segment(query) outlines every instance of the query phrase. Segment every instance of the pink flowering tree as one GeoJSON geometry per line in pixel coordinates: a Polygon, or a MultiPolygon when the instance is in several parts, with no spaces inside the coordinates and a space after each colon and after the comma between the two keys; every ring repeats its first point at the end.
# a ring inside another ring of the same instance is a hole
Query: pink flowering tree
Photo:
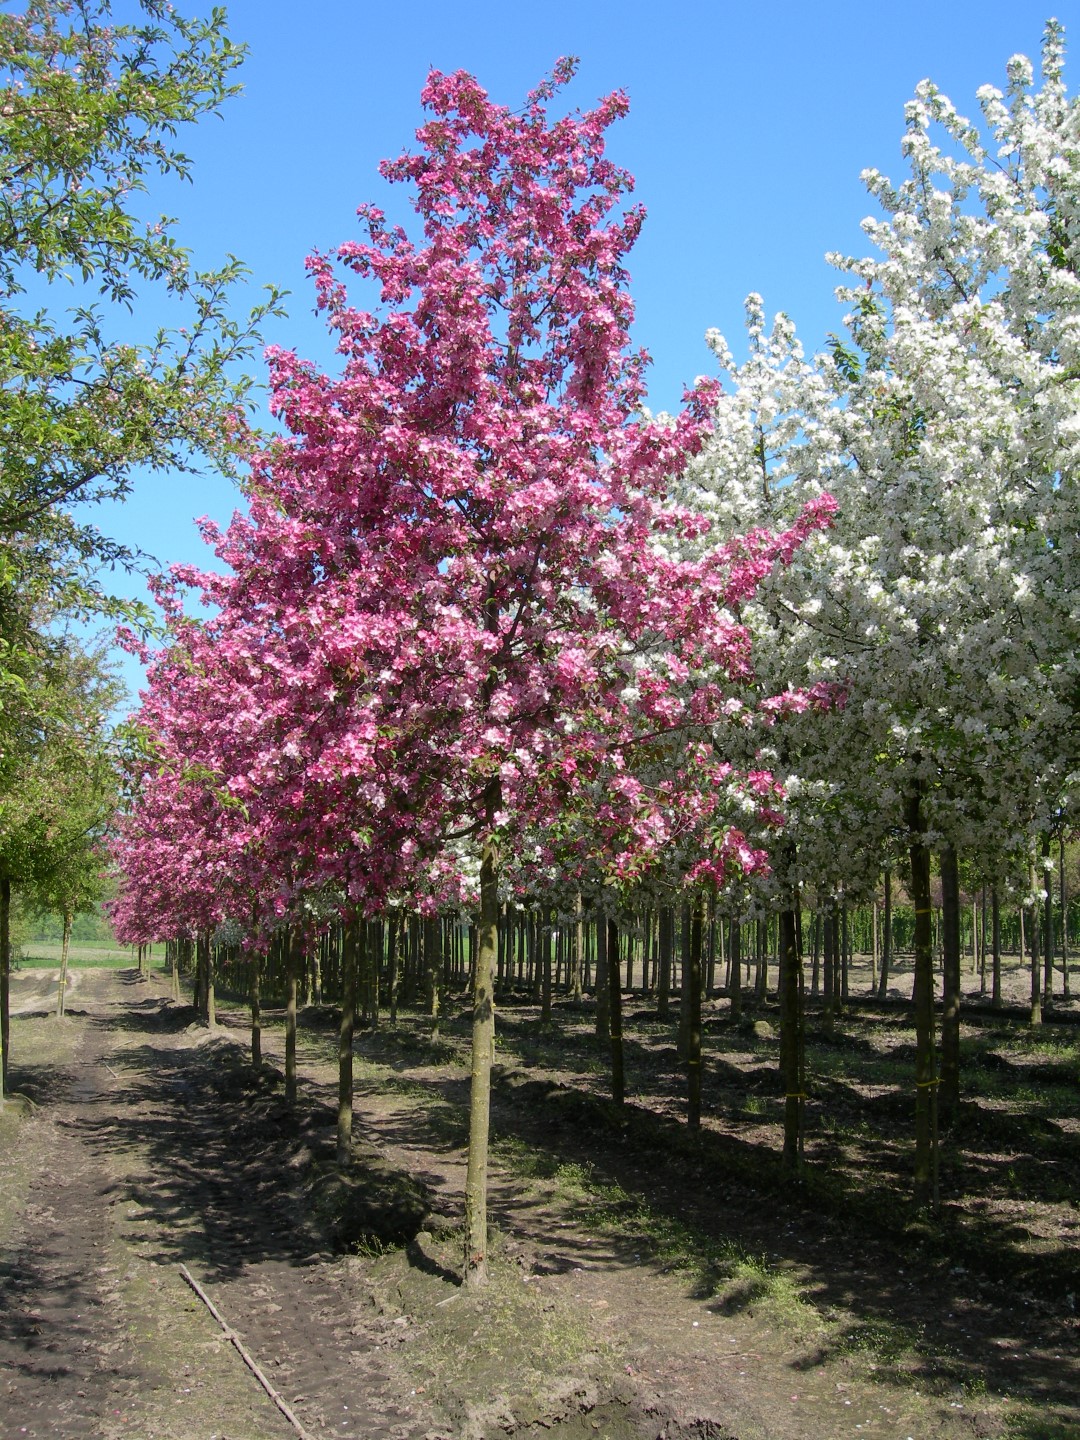
{"type": "MultiPolygon", "coordinates": [[[[696,851],[682,873],[719,883],[762,857],[732,825],[733,773],[716,740],[731,695],[751,678],[747,638],[730,611],[830,513],[824,497],[779,535],[763,532],[675,560],[656,543],[659,533],[707,527],[667,503],[667,484],[701,443],[708,387],[675,420],[641,417],[645,355],[629,350],[632,309],[624,263],[643,216],[621,202],[633,182],[605,156],[605,131],[628,105],[617,92],[589,112],[552,120],[546,106],[574,73],[564,60],[517,113],[493,104],[471,76],[430,74],[418,150],[381,167],[387,180],[412,184],[423,237],[414,243],[371,205],[360,210],[366,238],[309,261],[320,304],[338,341],[342,373],[330,378],[288,351],[270,352],[273,404],[289,434],[253,459],[250,514],[211,538],[231,575],[185,575],[217,608],[213,664],[241,677],[243,702],[204,707],[205,726],[235,732],[206,764],[251,821],[240,829],[281,885],[286,862],[323,881],[333,877],[370,909],[392,890],[441,883],[452,889],[462,868],[479,879],[465,1269],[470,1285],[486,1281],[486,1176],[496,925],[503,863],[527,835],[563,836],[577,822],[606,873],[622,884],[659,865],[664,848],[686,834],[679,797],[692,789],[696,851]],[[345,288],[350,275],[376,287],[378,312],[354,307],[345,288]],[[642,760],[661,747],[672,757],[661,784],[642,760]]],[[[733,788],[769,809],[774,798],[766,776],[733,788]]]]}

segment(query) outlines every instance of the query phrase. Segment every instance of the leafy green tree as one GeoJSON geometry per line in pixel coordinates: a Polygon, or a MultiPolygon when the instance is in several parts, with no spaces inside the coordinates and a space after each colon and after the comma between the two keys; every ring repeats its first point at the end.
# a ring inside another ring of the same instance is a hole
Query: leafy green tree
{"type": "Polygon", "coordinates": [[[136,468],[173,472],[193,469],[207,460],[229,470],[249,382],[235,370],[257,340],[260,321],[280,308],[276,291],[244,318],[234,318],[229,297],[244,268],[231,256],[218,270],[198,272],[177,240],[171,218],[140,216],[137,202],[152,176],[190,177],[190,162],[176,143],[180,129],[217,110],[238,88],[233,77],[245,51],[228,38],[224,11],[216,7],[208,19],[182,19],[165,0],[144,0],[124,8],[135,19],[114,24],[110,0],[27,0],[20,14],[0,14],[0,427],[4,458],[0,472],[0,675],[19,692],[25,687],[15,658],[29,642],[42,603],[80,614],[117,611],[94,577],[99,563],[132,564],[129,552],[71,514],[71,505],[127,494],[136,468]],[[149,286],[172,297],[181,327],[133,345],[125,337],[125,315],[149,286]],[[78,304],[65,313],[50,302],[63,282],[72,282],[78,304]]]}

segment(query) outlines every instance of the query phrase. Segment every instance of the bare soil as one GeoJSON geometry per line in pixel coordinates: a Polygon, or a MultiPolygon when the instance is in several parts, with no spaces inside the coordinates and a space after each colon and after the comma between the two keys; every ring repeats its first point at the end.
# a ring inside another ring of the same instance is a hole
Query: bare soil
{"type": "Polygon", "coordinates": [[[334,1016],[312,1008],[303,1017],[300,1103],[286,1107],[279,1079],[281,1032],[265,1031],[266,1070],[249,1071],[241,1011],[208,1034],[156,975],[90,969],[78,973],[64,1022],[49,1015],[54,975],[37,969],[13,976],[12,1088],[28,1098],[0,1115],[0,1440],[46,1436],[197,1440],[279,1440],[296,1434],[179,1273],[182,1264],[197,1278],[312,1440],[352,1435],[384,1440],[487,1440],[515,1436],[832,1440],[836,1437],[1063,1440],[1080,1435],[1080,1368],[1075,1285],[1080,1074],[1064,1020],[1060,1048],[1027,1046],[1006,1015],[991,1038],[972,1025],[967,1058],[979,1081],[963,1117],[963,1153],[944,1155],[942,1220],[931,1228],[905,1213],[902,1135],[911,1122],[887,1066],[904,1062],[905,1014],[850,1015],[837,1040],[812,1049],[808,1149],[815,1181],[794,1194],[775,1170],[777,1108],[768,1021],[733,1027],[719,1006],[709,1018],[706,1126],[696,1139],[682,1127],[673,1033],[644,1002],[627,1017],[631,1105],[619,1115],[604,1100],[604,1067],[586,1015],[568,1010],[546,1028],[529,1006],[505,1008],[494,1100],[493,1283],[481,1299],[457,1285],[467,1089],[463,1027],[450,1021],[435,1045],[416,1016],[358,1039],[356,1161],[345,1177],[333,1170],[334,1016]]]}

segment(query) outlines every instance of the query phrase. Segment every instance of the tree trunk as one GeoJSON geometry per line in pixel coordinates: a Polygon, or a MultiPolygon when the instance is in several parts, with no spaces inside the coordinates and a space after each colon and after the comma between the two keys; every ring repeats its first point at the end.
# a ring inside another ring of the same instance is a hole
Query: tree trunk
{"type": "Polygon", "coordinates": [[[883,874],[884,900],[882,922],[882,943],[880,969],[878,984],[878,997],[881,1001],[887,998],[889,977],[893,954],[892,931],[892,882],[891,871],[886,869],[883,874]]]}
{"type": "Polygon", "coordinates": [[[824,998],[823,1027],[826,1035],[834,1034],[836,1001],[835,990],[835,937],[836,923],[834,902],[830,900],[824,912],[822,926],[823,978],[823,994],[824,998]]]}
{"type": "Polygon", "coordinates": [[[683,988],[683,1004],[686,1009],[687,1124],[690,1129],[700,1128],[702,1087],[702,1044],[701,1021],[702,968],[705,899],[704,892],[699,892],[693,903],[691,916],[690,937],[683,988]]]}
{"type": "Polygon", "coordinates": [[[387,958],[388,974],[388,1001],[391,1024],[396,1024],[397,1018],[399,980],[399,965],[401,922],[400,915],[394,911],[389,917],[387,942],[388,954],[387,958]]]}
{"type": "Polygon", "coordinates": [[[598,909],[595,913],[596,954],[595,994],[596,998],[595,1029],[596,1038],[602,1042],[610,1041],[610,997],[607,956],[607,923],[605,913],[598,909]]]}
{"type": "Polygon", "coordinates": [[[1061,928],[1061,944],[1063,968],[1063,998],[1067,1003],[1071,998],[1069,972],[1068,943],[1068,897],[1066,873],[1065,840],[1064,830],[1059,837],[1060,889],[1061,928]]]}
{"type": "Polygon", "coordinates": [[[1053,1010],[1053,972],[1055,949],[1053,911],[1053,887],[1052,869],[1048,862],[1051,854],[1051,838],[1048,832],[1042,836],[1042,856],[1044,862],[1042,872],[1043,883],[1045,888],[1045,897],[1043,920],[1043,953],[1044,957],[1042,1002],[1045,1013],[1053,1010]]]}
{"type": "Polygon", "coordinates": [[[63,1017],[65,1012],[69,957],[69,949],[72,924],[72,917],[69,910],[64,910],[62,918],[63,924],[60,972],[58,983],[56,1013],[57,1017],[63,1017]]]}
{"type": "Polygon", "coordinates": [[[297,975],[302,963],[302,933],[299,926],[295,926],[286,936],[285,945],[286,1012],[285,1021],[285,1100],[289,1106],[295,1105],[297,1096],[297,1072],[296,1051],[297,1029],[297,975]]]}
{"type": "Polygon", "coordinates": [[[615,920],[609,918],[607,922],[607,941],[606,950],[609,1002],[609,1020],[612,1084],[612,1097],[615,1104],[622,1107],[625,1097],[625,1079],[622,1022],[622,999],[621,986],[622,980],[619,959],[619,933],[615,920]]]}
{"type": "Polygon", "coordinates": [[[256,950],[252,954],[249,962],[251,967],[249,993],[251,1025],[251,1037],[250,1044],[251,1062],[253,1070],[260,1071],[262,1064],[261,1035],[261,996],[260,991],[262,956],[260,951],[256,950]]]}
{"type": "Polygon", "coordinates": [[[991,889],[992,966],[992,1008],[1001,1009],[1003,1004],[1002,991],[1002,960],[1000,904],[997,888],[995,884],[991,889]]]}
{"type": "Polygon", "coordinates": [[[11,957],[10,926],[11,882],[6,875],[0,878],[0,1109],[8,1092],[9,1051],[10,1047],[10,961],[11,957]]]}
{"type": "MultiPolygon", "coordinates": [[[[471,1065],[470,1120],[466,1189],[464,1281],[467,1286],[476,1288],[486,1285],[488,1278],[487,1233],[487,1181],[490,1114],[490,1077],[495,1035],[493,990],[498,938],[498,871],[493,843],[489,838],[483,846],[480,877],[481,898],[475,967],[471,1065]]],[[[499,805],[499,781],[491,781],[485,798],[489,824],[499,805]]]]}
{"type": "Polygon", "coordinates": [[[941,1040],[941,1059],[939,1097],[940,1113],[946,1124],[954,1121],[959,1105],[961,975],[961,950],[959,877],[957,852],[953,846],[945,846],[939,854],[942,888],[943,994],[941,1040]]]}
{"type": "Polygon", "coordinates": [[[350,1165],[352,1155],[353,1089],[354,1074],[353,1059],[353,1043],[356,1013],[356,993],[358,932],[362,933],[363,922],[351,915],[345,927],[341,953],[341,1011],[339,1031],[338,1065],[339,1073],[336,1149],[336,1163],[340,1169],[350,1165]]]}
{"type": "Polygon", "coordinates": [[[930,853],[925,841],[925,829],[921,806],[921,789],[915,788],[907,798],[905,816],[910,835],[911,897],[914,908],[914,962],[913,995],[916,1036],[916,1083],[914,1199],[919,1209],[937,1208],[937,1152],[936,1095],[937,1087],[934,1023],[934,957],[930,881],[930,853]]]}
{"type": "Polygon", "coordinates": [[[668,1020],[670,1015],[670,998],[674,933],[674,912],[672,907],[665,905],[659,910],[658,925],[659,966],[658,989],[658,1018],[662,1021],[668,1020]]]}
{"type": "Polygon", "coordinates": [[[732,917],[729,924],[730,976],[729,992],[730,998],[730,1019],[735,1022],[742,1017],[742,985],[741,926],[737,919],[732,917]]]}
{"type": "Polygon", "coordinates": [[[780,911],[780,1068],[785,1097],[783,1159],[783,1169],[788,1176],[795,1177],[801,1169],[804,1102],[802,1079],[802,1022],[803,974],[799,935],[799,916],[795,905],[780,911]]]}
{"type": "Polygon", "coordinates": [[[545,1024],[550,1024],[552,1013],[552,947],[553,943],[552,926],[552,915],[546,908],[540,915],[541,933],[540,937],[541,955],[541,1021],[545,1024]]]}
{"type": "Polygon", "coordinates": [[[583,905],[581,893],[577,892],[575,899],[575,920],[573,936],[573,951],[571,985],[571,998],[575,1004],[580,1004],[582,997],[583,957],[584,946],[583,905]]]}

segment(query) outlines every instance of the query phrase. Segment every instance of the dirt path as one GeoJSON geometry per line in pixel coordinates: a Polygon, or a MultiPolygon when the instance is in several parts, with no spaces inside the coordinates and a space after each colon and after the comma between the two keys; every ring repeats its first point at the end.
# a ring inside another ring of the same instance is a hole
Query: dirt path
{"type": "MultiPolygon", "coordinates": [[[[583,1181],[589,1157],[661,1212],[703,1222],[760,1211],[760,1198],[686,1172],[686,1194],[673,1194],[664,1163],[654,1170],[617,1135],[592,1138],[500,1091],[493,1119],[523,1157],[541,1149],[559,1162],[543,1173],[495,1165],[492,1214],[499,1228],[495,1285],[483,1308],[453,1284],[456,1239],[426,1232],[404,1250],[380,1244],[377,1226],[409,1197],[393,1177],[408,1171],[449,1226],[460,1213],[464,1173],[460,1111],[467,1081],[457,1066],[394,1056],[362,1041],[357,1086],[359,1169],[385,1167],[388,1184],[368,1242],[369,1188],[343,1194],[366,1206],[351,1254],[332,1254],[327,1243],[342,1201],[330,1164],[335,1077],[329,1040],[316,1030],[303,1037],[301,1105],[289,1112],[270,1076],[256,1084],[245,1065],[242,1029],[211,1036],[190,1026],[191,1010],[169,1003],[162,979],[112,971],[83,971],[65,1022],[47,1015],[49,986],[39,970],[13,978],[13,1084],[38,1105],[30,1117],[0,1119],[0,1440],[47,1436],[195,1440],[285,1440],[294,1434],[179,1275],[181,1263],[196,1275],[315,1440],[354,1435],[377,1440],[487,1440],[505,1434],[609,1439],[820,1440],[872,1436],[887,1440],[969,1440],[1006,1434],[1008,1408],[976,1374],[974,1362],[943,1383],[930,1366],[879,1367],[836,1341],[860,1297],[840,1293],[861,1283],[908,1284],[881,1274],[882,1256],[847,1266],[842,1234],[822,1226],[822,1242],[836,1250],[833,1289],[814,1310],[762,1270],[744,1266],[717,1293],[657,1258],[643,1209],[622,1224],[597,1223],[596,1198],[583,1181]]],[[[1077,1356],[1047,1354],[1046,1401],[1056,1403],[1054,1428],[1007,1432],[1064,1440],[1077,1356]]],[[[994,1380],[1011,1345],[1038,1350],[1037,1326],[980,1331],[971,1351],[1007,1339],[982,1370],[994,1380]]],[[[784,1224],[773,1221],[776,1265],[784,1267],[784,1224]]],[[[267,1031],[264,1046],[273,1060],[281,1034],[267,1031]]]]}
{"type": "Polygon", "coordinates": [[[0,1169],[0,1433],[7,1440],[23,1437],[218,1437],[230,1440],[277,1440],[294,1434],[178,1274],[181,1261],[205,1282],[226,1318],[244,1317],[244,1339],[319,1433],[401,1438],[416,1433],[411,1423],[375,1422],[381,1376],[361,1355],[365,1338],[339,1343],[352,1325],[352,1302],[341,1266],[300,1264],[290,1188],[276,1185],[272,1160],[263,1178],[228,1164],[245,1117],[224,1110],[214,1089],[212,1056],[184,1026],[191,1013],[171,1008],[158,981],[138,984],[132,972],[86,971],[74,1014],[63,1023],[34,1015],[41,998],[41,974],[15,977],[13,1080],[39,1107],[27,1121],[6,1117],[0,1169]],[[349,1395],[359,1387],[368,1395],[364,1427],[349,1422],[349,1395]]]}

